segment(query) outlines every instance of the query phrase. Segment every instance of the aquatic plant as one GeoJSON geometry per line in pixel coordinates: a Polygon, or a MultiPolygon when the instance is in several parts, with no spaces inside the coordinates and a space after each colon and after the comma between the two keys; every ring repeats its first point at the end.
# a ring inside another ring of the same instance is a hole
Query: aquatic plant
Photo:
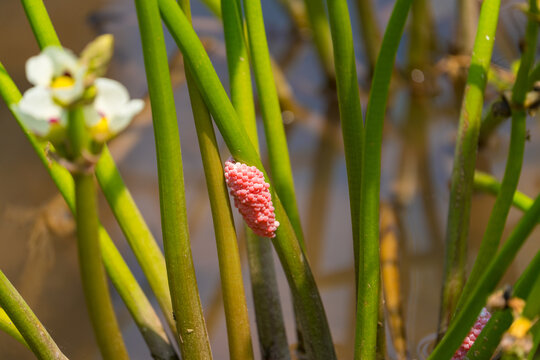
{"type": "MultiPolygon", "coordinates": [[[[340,351],[333,339],[318,280],[312,272],[317,251],[304,232],[291,159],[298,153],[289,147],[286,117],[311,111],[300,106],[269,48],[261,0],[203,0],[215,16],[222,20],[229,77],[229,96],[203,42],[193,27],[189,0],[134,0],[140,34],[155,142],[163,253],[124,182],[106,143],[121,135],[146,102],[131,98],[122,83],[104,77],[113,55],[113,35],[101,35],[77,55],[62,46],[42,0],[20,0],[41,51],[26,62],[26,76],[33,87],[21,94],[5,68],[0,65],[0,93],[72,212],[76,223],[82,287],[98,347],[104,359],[129,359],[109,293],[107,275],[127,307],[154,359],[212,359],[213,355],[192,254],[178,115],[174,96],[163,22],[183,57],[183,65],[213,219],[230,359],[255,359],[239,242],[245,236],[261,358],[335,360],[340,351]],[[146,278],[163,314],[162,320],[98,219],[96,179],[146,278]],[[273,262],[273,247],[289,286],[297,338],[291,354],[273,262]],[[257,92],[265,142],[259,144],[254,93],[257,92]],[[243,230],[236,229],[229,194],[243,219],[243,230]],[[229,151],[220,148],[221,137],[229,151]]],[[[346,0],[281,0],[295,26],[307,26],[327,89],[337,101],[347,176],[353,270],[351,275],[354,339],[349,351],[357,359],[384,359],[393,351],[399,360],[411,357],[402,303],[399,262],[400,216],[397,204],[408,196],[400,193],[392,205],[382,204],[383,134],[390,105],[396,103],[393,86],[403,86],[410,97],[408,129],[422,147],[427,140],[413,117],[422,112],[433,89],[425,78],[439,72],[450,74],[461,105],[450,184],[444,254],[444,273],[436,340],[428,359],[488,359],[498,352],[504,357],[532,358],[539,344],[540,250],[511,289],[497,290],[504,275],[540,219],[540,195],[534,200],[517,191],[525,154],[527,115],[537,110],[540,66],[535,64],[539,11],[535,0],[520,6],[526,17],[522,55],[513,70],[498,70],[492,63],[501,0],[485,0],[480,9],[475,38],[472,33],[473,12],[464,11],[465,3],[459,2],[457,56],[447,56],[434,67],[430,55],[436,32],[427,1],[396,0],[385,27],[379,24],[377,4],[359,0],[358,5],[367,65],[365,86],[359,81],[349,4],[346,0]],[[503,182],[476,170],[477,154],[507,117],[511,119],[510,142],[503,182]],[[472,271],[467,272],[467,252],[471,242],[469,227],[474,189],[497,196],[472,271]],[[410,12],[412,16],[407,66],[395,62],[410,12]],[[511,205],[523,210],[523,216],[500,247],[511,205]],[[497,100],[488,106],[487,88],[496,88],[497,100]],[[364,87],[368,96],[365,115],[361,106],[364,87]],[[389,324],[391,346],[386,344],[385,323],[389,324]],[[401,76],[405,67],[412,80],[401,76]]],[[[43,360],[67,358],[6,276],[0,271],[0,328],[43,360]]],[[[324,208],[328,188],[314,193],[314,208],[324,208]]],[[[323,160],[315,166],[328,171],[323,160]]]]}

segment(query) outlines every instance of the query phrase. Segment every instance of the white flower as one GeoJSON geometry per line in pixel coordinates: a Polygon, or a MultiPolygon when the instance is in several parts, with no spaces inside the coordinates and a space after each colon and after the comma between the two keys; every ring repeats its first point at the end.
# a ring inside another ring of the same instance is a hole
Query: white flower
{"type": "Polygon", "coordinates": [[[50,90],[54,99],[63,105],[68,105],[79,99],[85,90],[84,79],[86,72],[86,66],[81,64],[73,53],[60,47],[52,46],[45,48],[42,53],[29,59],[26,63],[26,72],[29,82],[38,87],[43,87],[50,90]]]}
{"type": "Polygon", "coordinates": [[[93,139],[98,142],[103,142],[111,138],[120,132],[128,126],[134,116],[142,110],[144,106],[144,102],[139,99],[130,100],[127,90],[122,84],[114,80],[103,78],[97,78],[95,82],[97,93],[93,105],[85,107],[85,120],[93,139]]]}
{"type": "Polygon", "coordinates": [[[18,104],[12,105],[13,109],[27,129],[33,133],[41,137],[46,138],[50,136],[52,130],[60,129],[65,127],[67,123],[67,115],[66,111],[52,100],[50,93],[46,88],[36,86],[26,91],[23,97],[18,104]]]}

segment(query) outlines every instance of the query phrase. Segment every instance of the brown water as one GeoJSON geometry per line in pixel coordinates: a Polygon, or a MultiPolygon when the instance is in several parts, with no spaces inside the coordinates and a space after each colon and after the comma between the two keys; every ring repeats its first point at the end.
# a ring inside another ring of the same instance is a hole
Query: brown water
{"type": "MultiPolygon", "coordinates": [[[[310,258],[322,295],[340,359],[352,359],[354,332],[354,276],[347,185],[338,115],[333,90],[327,90],[311,45],[292,33],[288,19],[276,2],[263,2],[272,53],[281,63],[298,102],[304,108],[288,127],[289,144],[299,204],[310,258]]],[[[395,205],[401,228],[402,283],[408,341],[412,357],[416,358],[417,343],[435,330],[443,260],[443,239],[448,197],[448,180],[451,167],[459,104],[448,81],[426,71],[423,82],[437,84],[424,97],[411,95],[407,80],[394,87],[389,106],[389,115],[385,125],[382,170],[382,199],[395,205]]],[[[79,278],[72,222],[52,182],[5,106],[0,103],[0,266],[20,291],[69,358],[76,359],[99,359],[86,313],[79,278]]],[[[217,260],[208,201],[187,91],[180,65],[173,68],[187,192],[186,196],[197,276],[215,359],[228,359],[224,316],[222,308],[217,260]]],[[[78,51],[98,33],[109,32],[116,36],[116,52],[109,76],[126,83],[133,97],[145,97],[146,85],[139,37],[133,4],[127,0],[80,2],[50,0],[45,3],[65,47],[78,51]]],[[[124,178],[156,238],[161,239],[154,141],[148,107],[126,133],[112,143],[111,148],[124,178]]],[[[39,52],[19,2],[1,1],[0,7],[0,59],[22,90],[28,88],[24,73],[24,60],[39,52]]],[[[225,51],[220,25],[196,2],[193,6],[195,27],[206,41],[212,60],[223,80],[227,81],[225,51]]],[[[540,128],[537,119],[528,119],[531,141],[527,143],[524,166],[519,189],[532,196],[540,191],[540,168],[538,164],[540,128]]],[[[507,153],[509,127],[507,123],[479,154],[478,167],[501,178],[507,153]]],[[[502,24],[508,31],[499,33],[495,60],[504,65],[516,51],[512,38],[522,33],[519,17],[506,2],[502,24]]],[[[150,359],[144,343],[120,299],[113,291],[113,300],[132,359],[150,359]]],[[[150,294],[149,287],[110,212],[105,201],[101,199],[102,220],[146,292],[150,294]]],[[[494,200],[488,195],[475,195],[473,203],[471,226],[471,258],[477,249],[494,200]]],[[[447,49],[452,33],[453,2],[438,0],[433,4],[439,32],[438,49],[447,49]]],[[[508,274],[507,281],[516,278],[540,246],[538,230],[531,237],[508,274]]],[[[33,359],[32,354],[0,332],[0,359],[33,359]]],[[[284,275],[278,270],[280,288],[290,344],[294,343],[293,316],[284,275]]],[[[392,3],[384,0],[378,3],[380,20],[387,21],[392,3]]],[[[367,71],[362,61],[361,46],[357,44],[360,79],[365,88],[367,71]]],[[[519,221],[520,212],[512,210],[508,220],[509,230],[519,221]]],[[[251,296],[248,301],[254,337],[255,327],[251,296]]],[[[246,262],[244,258],[244,281],[250,294],[246,262]]],[[[399,62],[404,63],[407,49],[403,46],[399,54],[399,62]]],[[[169,39],[171,58],[177,52],[169,39]]],[[[367,99],[363,90],[364,108],[367,99]]]]}

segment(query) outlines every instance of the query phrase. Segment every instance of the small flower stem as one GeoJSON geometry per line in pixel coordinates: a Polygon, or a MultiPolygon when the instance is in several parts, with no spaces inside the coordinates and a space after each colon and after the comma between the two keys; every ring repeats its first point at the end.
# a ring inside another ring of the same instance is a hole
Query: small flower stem
{"type": "Polygon", "coordinates": [[[362,158],[362,150],[364,138],[364,127],[360,101],[352,32],[348,8],[346,0],[327,0],[333,43],[338,100],[347,171],[352,229],[355,266],[355,276],[357,280],[360,261],[359,253],[360,207],[362,158]]]}
{"type": "MultiPolygon", "coordinates": [[[[246,239],[247,253],[255,310],[256,321],[261,352],[263,359],[288,360],[290,355],[279,296],[270,239],[264,238],[259,238],[245,224],[244,228],[246,239]]],[[[223,0],[221,4],[230,83],[231,101],[254,147],[259,149],[255,111],[247,49],[244,36],[240,2],[236,0],[223,0]]]]}
{"type": "Polygon", "coordinates": [[[456,315],[452,321],[448,330],[428,358],[428,360],[443,359],[449,359],[462,342],[487,300],[487,296],[493,292],[502,277],[514,259],[517,253],[538,222],[540,215],[540,196],[538,196],[529,210],[526,212],[509,237],[504,243],[493,259],[489,264],[460,311],[456,315]]]}
{"type": "MultiPolygon", "coordinates": [[[[159,0],[160,11],[167,26],[193,72],[194,77],[212,116],[235,160],[257,168],[264,172],[266,182],[272,183],[265,172],[260,158],[245,129],[239,121],[238,116],[225,91],[212,65],[204,48],[187,19],[174,0],[159,0]]],[[[335,358],[335,353],[330,332],[321,299],[308,263],[285,210],[271,184],[270,190],[275,209],[276,219],[281,223],[276,232],[276,237],[272,240],[288,280],[292,295],[295,302],[307,349],[307,353],[311,358],[330,360],[335,358]]]]}
{"type": "Polygon", "coordinates": [[[44,327],[21,296],[7,278],[1,270],[0,272],[0,305],[5,311],[32,351],[40,360],[67,360],[67,357],[63,354],[44,327]]]}
{"type": "Polygon", "coordinates": [[[30,350],[32,349],[30,347],[19,331],[15,326],[12,321],[2,308],[0,308],[0,329],[9,335],[30,350]]]}
{"type": "MultiPolygon", "coordinates": [[[[107,147],[105,145],[101,156],[96,167],[96,176],[105,196],[141,267],[156,297],[167,322],[172,332],[177,332],[174,320],[164,257],[161,250],[122,179],[117,167],[107,147]]],[[[22,0],[28,20],[32,28],[41,49],[53,45],[61,45],[42,0],[22,0]]]]}
{"type": "MultiPolygon", "coordinates": [[[[268,49],[261,4],[260,0],[243,0],[249,44],[249,51],[254,73],[255,80],[258,93],[268,149],[272,178],[275,185],[275,190],[282,201],[291,222],[302,247],[305,251],[303,235],[294,188],[294,184],[283,122],[268,49]]],[[[320,0],[307,0],[307,2],[318,1],[320,0]]]]}
{"type": "MultiPolygon", "coordinates": [[[[205,175],[213,219],[222,287],[227,329],[230,359],[254,359],[247,307],[241,269],[241,263],[233,217],[229,200],[229,196],[223,173],[223,165],[209,112],[199,92],[195,83],[188,64],[185,64],[186,79],[188,88],[205,175]]],[[[186,15],[191,21],[190,5],[189,0],[178,1],[186,15]]]]}
{"type": "MultiPolygon", "coordinates": [[[[107,280],[102,263],[98,229],[99,223],[98,219],[96,190],[93,175],[81,172],[74,174],[76,212],[75,217],[77,228],[77,233],[79,261],[82,283],[89,315],[100,350],[104,359],[129,359],[116,318],[110,297],[107,280]]],[[[85,150],[86,134],[83,111],[80,106],[69,110],[68,117],[68,132],[72,148],[71,153],[77,161],[85,150]]]]}
{"type": "MultiPolygon", "coordinates": [[[[165,335],[160,341],[155,335],[165,334],[158,317],[133,275],[128,273],[129,269],[120,255],[106,231],[101,225],[99,231],[101,246],[102,256],[106,270],[114,285],[140,330],[152,353],[165,355],[174,351],[171,345],[166,349],[168,341],[165,335]]],[[[59,190],[71,211],[75,213],[75,200],[74,181],[70,173],[56,162],[51,162],[47,157],[47,145],[37,141],[35,137],[27,131],[14,113],[13,114],[18,122],[33,148],[59,190]]],[[[7,105],[17,103],[22,96],[16,86],[0,64],[0,94],[7,105]]],[[[102,156],[99,162],[103,160],[102,156]]],[[[163,356],[164,360],[168,358],[163,356]]]]}
{"type": "Polygon", "coordinates": [[[362,38],[364,49],[368,63],[370,74],[373,72],[381,44],[381,34],[377,18],[377,13],[374,9],[373,2],[370,0],[356,0],[356,4],[362,38]]]}
{"type": "MultiPolygon", "coordinates": [[[[496,196],[500,191],[501,185],[496,178],[488,174],[479,171],[475,171],[474,178],[474,190],[489,193],[496,196]]],[[[531,207],[533,200],[526,195],[519,191],[515,191],[513,198],[513,205],[517,208],[523,211],[527,211],[531,207]]]]}
{"type": "MultiPolygon", "coordinates": [[[[491,318],[482,331],[481,335],[476,340],[473,346],[469,351],[467,355],[470,360],[490,360],[497,348],[504,333],[512,323],[513,319],[512,310],[510,308],[494,312],[491,318]]],[[[529,294],[535,280],[540,272],[540,250],[532,260],[517,281],[513,290],[513,296],[521,298],[526,298],[529,294]]]]}
{"type": "MultiPolygon", "coordinates": [[[[206,326],[202,311],[191,251],[187,218],[180,143],[176,112],[168,66],[164,37],[157,0],[135,0],[140,32],[152,111],[156,146],[162,229],[170,291],[182,355],[183,359],[211,359],[212,356],[206,326]]],[[[181,12],[176,3],[177,10],[181,12]]]]}
{"type": "Polygon", "coordinates": [[[413,0],[397,0],[387,26],[374,72],[373,80],[368,102],[362,156],[360,208],[361,219],[360,224],[360,245],[358,250],[359,268],[357,291],[357,300],[355,346],[355,359],[374,359],[376,352],[379,294],[380,286],[379,225],[380,179],[383,123],[385,116],[390,82],[396,54],[410,8],[413,0]]]}
{"type": "Polygon", "coordinates": [[[471,200],[481,115],[484,97],[484,92],[494,41],[500,5],[500,0],[485,0],[482,5],[475,44],[465,90],[465,94],[460,116],[452,174],[445,247],[445,263],[438,331],[440,337],[447,327],[455,309],[464,284],[466,260],[471,204],[471,200]]]}
{"type": "MultiPolygon", "coordinates": [[[[527,83],[529,72],[534,60],[538,34],[538,23],[529,17],[526,33],[526,49],[522,56],[516,81],[513,88],[512,97],[512,105],[514,109],[512,113],[512,122],[511,137],[506,167],[500,190],[498,194],[473,267],[464,288],[456,309],[459,311],[459,307],[464,303],[489,262],[497,251],[518,182],[523,161],[526,136],[526,111],[524,107],[524,103],[527,91],[527,83]]],[[[530,11],[534,14],[538,13],[536,0],[529,1],[530,11]]]]}

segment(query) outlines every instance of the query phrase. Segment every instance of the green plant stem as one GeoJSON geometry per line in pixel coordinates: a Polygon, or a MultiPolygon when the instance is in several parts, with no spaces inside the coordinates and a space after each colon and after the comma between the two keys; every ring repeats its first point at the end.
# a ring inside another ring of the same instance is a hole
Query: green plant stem
{"type": "Polygon", "coordinates": [[[28,344],[19,331],[15,326],[9,317],[1,307],[0,310],[0,329],[9,335],[27,348],[30,349],[29,345],[28,344]]]}
{"type": "MultiPolygon", "coordinates": [[[[381,44],[382,37],[377,19],[377,13],[375,12],[373,4],[371,0],[356,0],[356,4],[363,44],[370,71],[370,73],[373,73],[381,44]]],[[[327,3],[330,4],[331,0],[327,3]]]]}
{"type": "MultiPolygon", "coordinates": [[[[330,33],[330,29],[323,0],[303,0],[305,7],[309,25],[315,46],[322,66],[328,78],[332,80],[335,76],[334,69],[334,57],[332,51],[332,41],[330,33]]],[[[252,0],[244,0],[244,4],[251,2],[255,2],[252,0]]],[[[249,19],[249,14],[245,16],[249,19]]]]}
{"type": "MultiPolygon", "coordinates": [[[[260,0],[243,0],[248,36],[250,57],[252,62],[262,115],[268,149],[270,165],[270,170],[276,191],[281,200],[289,218],[295,230],[297,237],[305,252],[303,235],[294,188],[294,184],[287,145],[285,132],[268,49],[260,0]]],[[[306,0],[310,2],[315,0],[306,0]]]]}
{"type": "Polygon", "coordinates": [[[528,90],[531,90],[534,86],[535,83],[540,80],[540,62],[537,62],[532,68],[529,74],[529,77],[527,86],[528,90]]]}
{"type": "MultiPolygon", "coordinates": [[[[105,267],[116,289],[132,315],[152,353],[165,355],[174,351],[168,342],[167,337],[163,336],[161,341],[156,336],[165,334],[158,317],[139,285],[122,258],[106,231],[100,226],[99,232],[102,256],[105,267]]],[[[70,173],[56,162],[52,162],[47,156],[47,144],[39,142],[34,136],[27,131],[19,120],[16,113],[13,114],[20,126],[66,202],[72,213],[75,213],[75,198],[74,181],[70,173]]],[[[8,105],[17,103],[21,99],[21,94],[0,63],[0,95],[8,105]]],[[[100,162],[104,160],[102,155],[100,162]]]]}
{"type": "Polygon", "coordinates": [[[163,328],[160,320],[149,301],[117,249],[104,228],[100,226],[99,233],[102,256],[105,268],[113,284],[126,306],[142,335],[150,351],[152,358],[158,360],[178,360],[178,357],[163,328]]]}
{"type": "Polygon", "coordinates": [[[473,182],[481,115],[484,97],[484,91],[492,52],[500,5],[500,0],[487,0],[482,3],[477,35],[471,60],[459,122],[452,174],[445,247],[445,262],[438,330],[439,338],[444,332],[454,312],[464,284],[471,201],[473,182]]]}
{"type": "Polygon", "coordinates": [[[334,51],[336,80],[342,132],[347,170],[354,253],[355,267],[355,275],[358,276],[359,263],[359,243],[360,215],[359,211],[361,186],[362,152],[364,137],[364,127],[360,101],[352,32],[348,8],[346,0],[327,0],[334,51]]]}
{"type": "Polygon", "coordinates": [[[196,358],[201,359],[211,359],[212,357],[207,331],[201,307],[191,252],[186,210],[180,142],[176,115],[163,32],[157,2],[153,0],[135,0],[143,49],[144,59],[152,110],[157,157],[159,188],[163,238],[169,284],[181,351],[184,359],[196,358]]]}
{"type": "MultiPolygon", "coordinates": [[[[233,217],[229,200],[229,196],[223,173],[223,166],[210,115],[193,79],[189,65],[185,64],[186,79],[189,93],[206,180],[214,225],[220,273],[226,320],[230,359],[254,359],[246,301],[241,269],[241,263],[233,217]]],[[[191,20],[190,4],[188,0],[179,1],[185,15],[191,20]]],[[[222,9],[226,15],[227,6],[222,9]]]]}
{"type": "Polygon", "coordinates": [[[256,322],[260,345],[261,359],[291,360],[282,311],[277,284],[274,262],[272,255],[271,240],[264,238],[260,238],[256,235],[246,226],[245,231],[250,275],[256,318],[256,322]]]}
{"type": "Polygon", "coordinates": [[[45,48],[47,46],[61,46],[59,39],[55,31],[46,9],[42,0],[21,0],[25,12],[35,37],[41,49],[45,48]]]}
{"type": "MultiPolygon", "coordinates": [[[[518,183],[523,160],[526,136],[526,112],[524,108],[524,103],[527,91],[527,85],[528,75],[535,57],[538,29],[538,24],[530,18],[527,23],[526,42],[526,48],[521,60],[516,81],[513,88],[512,103],[513,103],[511,139],[506,167],[500,190],[495,203],[473,267],[464,288],[456,309],[459,311],[459,307],[464,303],[487,265],[497,251],[507,218],[518,183]]],[[[530,0],[530,8],[533,14],[537,14],[536,0],[530,0]]]]}
{"type": "MultiPolygon", "coordinates": [[[[164,257],[156,241],[137,207],[122,178],[108,148],[105,146],[96,168],[96,176],[110,206],[152,289],[156,297],[167,322],[172,332],[176,332],[176,327],[174,322],[164,257]]],[[[31,26],[41,49],[53,45],[61,46],[60,42],[44,6],[42,0],[21,0],[31,26]]]]}
{"type": "MultiPolygon", "coordinates": [[[[496,178],[488,174],[479,171],[475,171],[474,178],[474,190],[486,192],[491,194],[497,196],[501,188],[501,184],[496,180],[496,178]]],[[[526,195],[519,191],[515,191],[513,198],[513,205],[517,208],[523,211],[527,211],[534,201],[526,195]]]]}
{"type": "MultiPolygon", "coordinates": [[[[478,4],[467,0],[458,0],[457,5],[457,14],[456,25],[457,29],[455,49],[457,54],[462,54],[469,55],[476,43],[474,36],[475,30],[477,26],[476,20],[478,16],[477,8],[478,4]]],[[[479,23],[477,28],[480,28],[479,23]]]]}
{"type": "MultiPolygon", "coordinates": [[[[129,359],[128,354],[124,344],[111,301],[107,280],[103,266],[101,256],[98,229],[99,223],[98,219],[96,190],[93,175],[80,171],[74,174],[76,211],[75,216],[78,245],[79,263],[84,293],[88,312],[101,353],[104,359],[129,359]]],[[[80,160],[88,141],[86,132],[82,107],[77,107],[68,111],[68,134],[71,147],[70,151],[76,163],[80,160]]]]}
{"type": "Polygon", "coordinates": [[[387,26],[374,72],[373,80],[367,108],[366,121],[362,154],[360,213],[362,217],[360,223],[360,242],[358,252],[359,265],[358,284],[357,288],[358,294],[357,300],[355,346],[355,359],[373,359],[376,354],[380,272],[379,263],[379,210],[382,133],[386,109],[390,81],[396,54],[410,8],[413,0],[397,0],[387,26]]]}
{"type": "Polygon", "coordinates": [[[41,360],[67,360],[67,357],[63,354],[44,327],[21,296],[7,278],[1,270],[0,273],[0,305],[4,310],[20,333],[36,357],[41,360]]]}
{"type": "Polygon", "coordinates": [[[486,269],[484,273],[472,291],[462,308],[453,319],[446,333],[427,360],[444,359],[449,359],[453,354],[465,337],[485,303],[489,294],[493,292],[498,283],[514,259],[517,253],[538,222],[540,215],[540,196],[538,196],[531,207],[524,215],[511,234],[486,269]]]}
{"type": "MultiPolygon", "coordinates": [[[[162,16],[167,26],[193,72],[194,77],[212,116],[235,160],[260,169],[265,174],[265,181],[271,184],[258,155],[238,117],[201,43],[187,19],[174,0],[158,0],[162,16]]],[[[275,209],[276,217],[280,224],[273,242],[274,246],[279,257],[289,284],[307,346],[307,354],[314,359],[334,360],[335,356],[332,340],[322,302],[312,274],[294,230],[282,205],[279,198],[271,185],[270,190],[275,209]]]]}
{"type": "MultiPolygon", "coordinates": [[[[288,360],[290,356],[279,296],[270,239],[256,237],[249,227],[244,226],[247,248],[248,260],[255,310],[257,328],[261,354],[263,359],[288,360]]],[[[222,0],[222,11],[230,86],[231,100],[241,122],[255,148],[259,149],[256,121],[249,62],[244,36],[240,3],[236,0],[222,0]]]]}
{"type": "Polygon", "coordinates": [[[104,148],[95,170],[96,177],[113,213],[144,273],[161,309],[167,323],[172,332],[176,334],[176,327],[172,312],[172,306],[167,277],[165,261],[163,254],[153,235],[141,214],[134,200],[126,186],[108,148],[104,148]]]}
{"type": "Polygon", "coordinates": [[[479,144],[485,144],[487,140],[496,129],[501,124],[508,118],[510,117],[512,113],[510,105],[503,94],[498,99],[491,103],[486,114],[482,119],[480,127],[479,140],[479,144]]]}
{"type": "MultiPolygon", "coordinates": [[[[467,355],[471,360],[487,360],[491,359],[494,352],[499,344],[503,334],[511,324],[513,320],[512,310],[509,308],[494,313],[491,318],[482,331],[482,334],[477,339],[467,355]]],[[[540,250],[531,261],[514,286],[513,296],[521,298],[526,298],[530,292],[536,278],[540,272],[540,250]]]]}
{"type": "Polygon", "coordinates": [[[530,332],[532,335],[533,344],[531,350],[528,355],[527,360],[538,360],[537,354],[540,346],[540,322],[537,321],[535,325],[531,328],[530,332]]]}

